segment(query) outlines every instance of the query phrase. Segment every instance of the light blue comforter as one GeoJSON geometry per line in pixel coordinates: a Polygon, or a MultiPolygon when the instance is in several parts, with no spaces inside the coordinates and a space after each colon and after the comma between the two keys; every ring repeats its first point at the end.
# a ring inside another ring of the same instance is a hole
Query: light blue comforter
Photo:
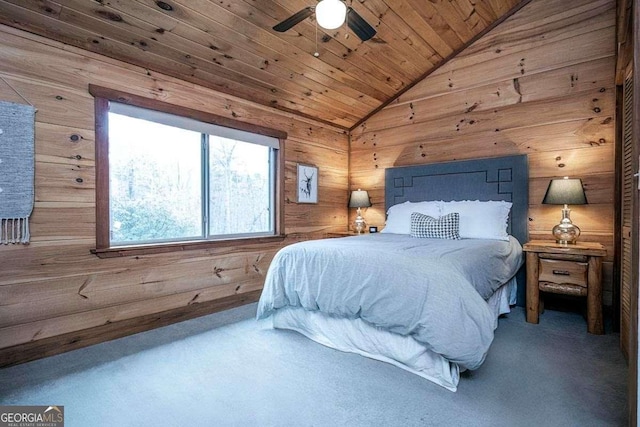
{"type": "Polygon", "coordinates": [[[522,247],[512,236],[509,241],[471,239],[457,240],[421,239],[395,234],[369,234],[361,236],[301,242],[285,247],[276,254],[267,274],[257,313],[258,319],[267,317],[277,309],[290,306],[319,311],[329,315],[350,318],[360,318],[372,325],[402,335],[409,335],[429,349],[466,369],[475,369],[482,364],[493,338],[495,318],[485,301],[500,286],[513,277],[522,264],[522,247]]]}

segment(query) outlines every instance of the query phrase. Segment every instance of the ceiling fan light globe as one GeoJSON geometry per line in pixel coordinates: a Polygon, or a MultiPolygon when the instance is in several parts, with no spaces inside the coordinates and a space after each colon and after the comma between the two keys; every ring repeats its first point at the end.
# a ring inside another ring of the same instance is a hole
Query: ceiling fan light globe
{"type": "Polygon", "coordinates": [[[339,0],[322,0],[316,5],[315,9],[316,19],[318,23],[322,28],[332,30],[340,27],[345,22],[346,14],[346,4],[339,0]]]}

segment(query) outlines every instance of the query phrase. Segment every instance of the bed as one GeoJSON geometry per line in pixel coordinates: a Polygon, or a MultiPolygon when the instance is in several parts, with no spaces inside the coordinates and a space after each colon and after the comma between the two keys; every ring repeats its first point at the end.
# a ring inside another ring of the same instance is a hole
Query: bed
{"type": "Polygon", "coordinates": [[[461,371],[478,369],[485,359],[501,314],[508,313],[511,306],[522,299],[524,292],[522,244],[527,240],[528,167],[526,155],[463,161],[387,169],[385,173],[385,202],[388,215],[386,225],[382,232],[349,237],[301,242],[285,247],[277,253],[269,268],[256,314],[275,328],[295,330],[323,345],[393,364],[452,391],[457,391],[461,371]]]}

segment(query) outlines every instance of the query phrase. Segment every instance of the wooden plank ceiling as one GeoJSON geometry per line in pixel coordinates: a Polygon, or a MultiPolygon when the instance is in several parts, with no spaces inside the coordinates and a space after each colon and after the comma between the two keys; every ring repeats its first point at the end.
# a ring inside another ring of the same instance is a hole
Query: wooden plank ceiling
{"type": "Polygon", "coordinates": [[[56,40],[245,99],[344,128],[350,129],[418,81],[524,2],[518,0],[346,0],[378,33],[370,40],[364,43],[344,26],[336,30],[324,30],[316,26],[313,15],[285,33],[273,32],[272,26],[305,7],[317,4],[315,0],[0,0],[0,22],[56,40]]]}

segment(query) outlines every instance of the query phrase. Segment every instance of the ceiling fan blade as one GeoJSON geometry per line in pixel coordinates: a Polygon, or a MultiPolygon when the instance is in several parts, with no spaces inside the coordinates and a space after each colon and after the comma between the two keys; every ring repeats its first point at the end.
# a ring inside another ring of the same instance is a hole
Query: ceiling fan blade
{"type": "Polygon", "coordinates": [[[376,33],[376,30],[370,25],[352,8],[348,7],[346,12],[347,16],[347,22],[348,26],[362,41],[366,41],[373,37],[376,33]]]}
{"type": "Polygon", "coordinates": [[[285,32],[291,28],[305,19],[312,15],[314,11],[314,7],[308,7],[298,12],[286,19],[274,26],[273,29],[278,32],[285,32]]]}

